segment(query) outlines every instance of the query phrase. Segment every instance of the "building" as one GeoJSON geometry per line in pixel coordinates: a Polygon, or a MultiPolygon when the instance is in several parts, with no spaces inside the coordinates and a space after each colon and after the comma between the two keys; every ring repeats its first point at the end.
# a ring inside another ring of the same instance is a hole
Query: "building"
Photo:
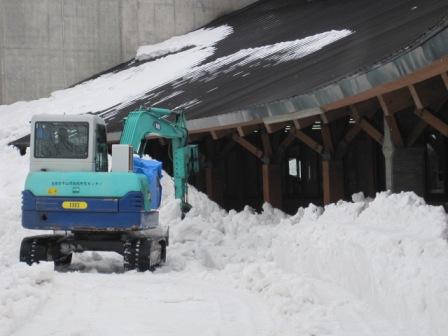
{"type": "MultiPolygon", "coordinates": [[[[322,204],[350,198],[353,193],[362,192],[369,197],[382,190],[413,191],[435,204],[448,204],[447,161],[448,111],[448,2],[436,0],[415,0],[379,1],[363,0],[325,1],[263,0],[211,22],[207,27],[231,26],[234,32],[216,44],[214,54],[206,59],[195,74],[177,79],[142,95],[129,103],[94,112],[106,117],[111,141],[118,141],[122,119],[132,110],[141,106],[181,107],[187,111],[191,142],[198,143],[205,160],[205,167],[191,182],[227,209],[240,209],[246,204],[259,210],[265,201],[292,214],[299,206],[311,203],[322,204]]],[[[150,139],[149,154],[164,161],[168,161],[168,145],[162,140],[150,139]]],[[[112,70],[119,71],[138,66],[140,62],[128,62],[112,70]]],[[[16,146],[26,146],[26,139],[16,141],[16,146]]]]}

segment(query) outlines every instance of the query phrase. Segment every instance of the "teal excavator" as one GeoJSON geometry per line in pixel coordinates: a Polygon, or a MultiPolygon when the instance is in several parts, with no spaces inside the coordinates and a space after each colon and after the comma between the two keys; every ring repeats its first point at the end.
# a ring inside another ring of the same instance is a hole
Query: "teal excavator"
{"type": "Polygon", "coordinates": [[[161,162],[142,159],[149,135],[169,139],[171,143],[175,197],[180,203],[180,211],[182,219],[191,207],[187,201],[188,177],[199,170],[198,149],[196,145],[189,145],[184,113],[158,108],[143,109],[129,113],[125,121],[120,143],[112,146],[112,166],[109,172],[107,139],[105,121],[95,115],[44,115],[34,116],[31,121],[30,168],[22,195],[22,226],[32,230],[53,230],[51,234],[31,236],[23,239],[20,251],[20,260],[30,265],[43,261],[53,261],[56,269],[65,269],[70,265],[73,253],[88,251],[115,251],[124,257],[124,269],[142,271],[151,270],[166,261],[166,248],[169,243],[169,229],[159,224],[158,209],[161,197],[161,162]]]}

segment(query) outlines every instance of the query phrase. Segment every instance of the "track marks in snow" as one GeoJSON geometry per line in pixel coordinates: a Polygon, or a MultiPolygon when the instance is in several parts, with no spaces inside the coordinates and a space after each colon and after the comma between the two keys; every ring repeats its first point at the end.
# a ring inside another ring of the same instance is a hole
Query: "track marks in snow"
{"type": "Polygon", "coordinates": [[[153,274],[149,273],[103,274],[77,273],[62,273],[55,276],[51,297],[39,309],[22,328],[18,329],[13,335],[71,335],[75,336],[94,335],[207,335],[275,335],[276,326],[267,306],[258,298],[244,290],[237,290],[228,285],[223,285],[208,273],[200,273],[193,275],[174,272],[153,274]]]}

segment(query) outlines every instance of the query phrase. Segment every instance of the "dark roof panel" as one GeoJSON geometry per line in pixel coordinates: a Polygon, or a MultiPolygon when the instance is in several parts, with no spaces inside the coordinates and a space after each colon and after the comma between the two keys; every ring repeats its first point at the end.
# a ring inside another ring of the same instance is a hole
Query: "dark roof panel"
{"type": "Polygon", "coordinates": [[[175,108],[189,101],[198,101],[194,106],[186,107],[188,120],[219,115],[308,93],[345,77],[366,72],[374,66],[398,56],[421,44],[435,33],[445,28],[447,24],[448,2],[440,0],[376,0],[322,0],[308,1],[286,0],[269,0],[258,2],[244,9],[209,23],[208,28],[226,24],[233,27],[234,32],[225,39],[218,43],[214,55],[203,63],[209,63],[219,58],[230,55],[242,49],[253,48],[299,39],[329,31],[349,29],[354,33],[300,59],[277,64],[271,59],[262,59],[242,64],[230,69],[225,67],[192,79],[182,78],[157,89],[125,107],[111,108],[117,114],[109,120],[111,131],[119,130],[121,126],[118,122],[131,110],[141,105],[151,106],[178,90],[183,92],[163,101],[163,107],[175,108]]]}

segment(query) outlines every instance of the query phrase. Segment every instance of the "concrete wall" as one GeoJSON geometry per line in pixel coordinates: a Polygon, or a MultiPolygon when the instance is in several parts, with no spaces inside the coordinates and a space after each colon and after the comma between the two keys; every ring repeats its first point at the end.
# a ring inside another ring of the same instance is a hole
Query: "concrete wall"
{"type": "Polygon", "coordinates": [[[162,41],[174,35],[183,34],[201,26],[222,15],[243,7],[255,0],[26,0],[0,0],[0,104],[7,104],[20,100],[28,100],[43,97],[55,90],[64,88],[106,69],[132,58],[138,46],[162,41]]]}

